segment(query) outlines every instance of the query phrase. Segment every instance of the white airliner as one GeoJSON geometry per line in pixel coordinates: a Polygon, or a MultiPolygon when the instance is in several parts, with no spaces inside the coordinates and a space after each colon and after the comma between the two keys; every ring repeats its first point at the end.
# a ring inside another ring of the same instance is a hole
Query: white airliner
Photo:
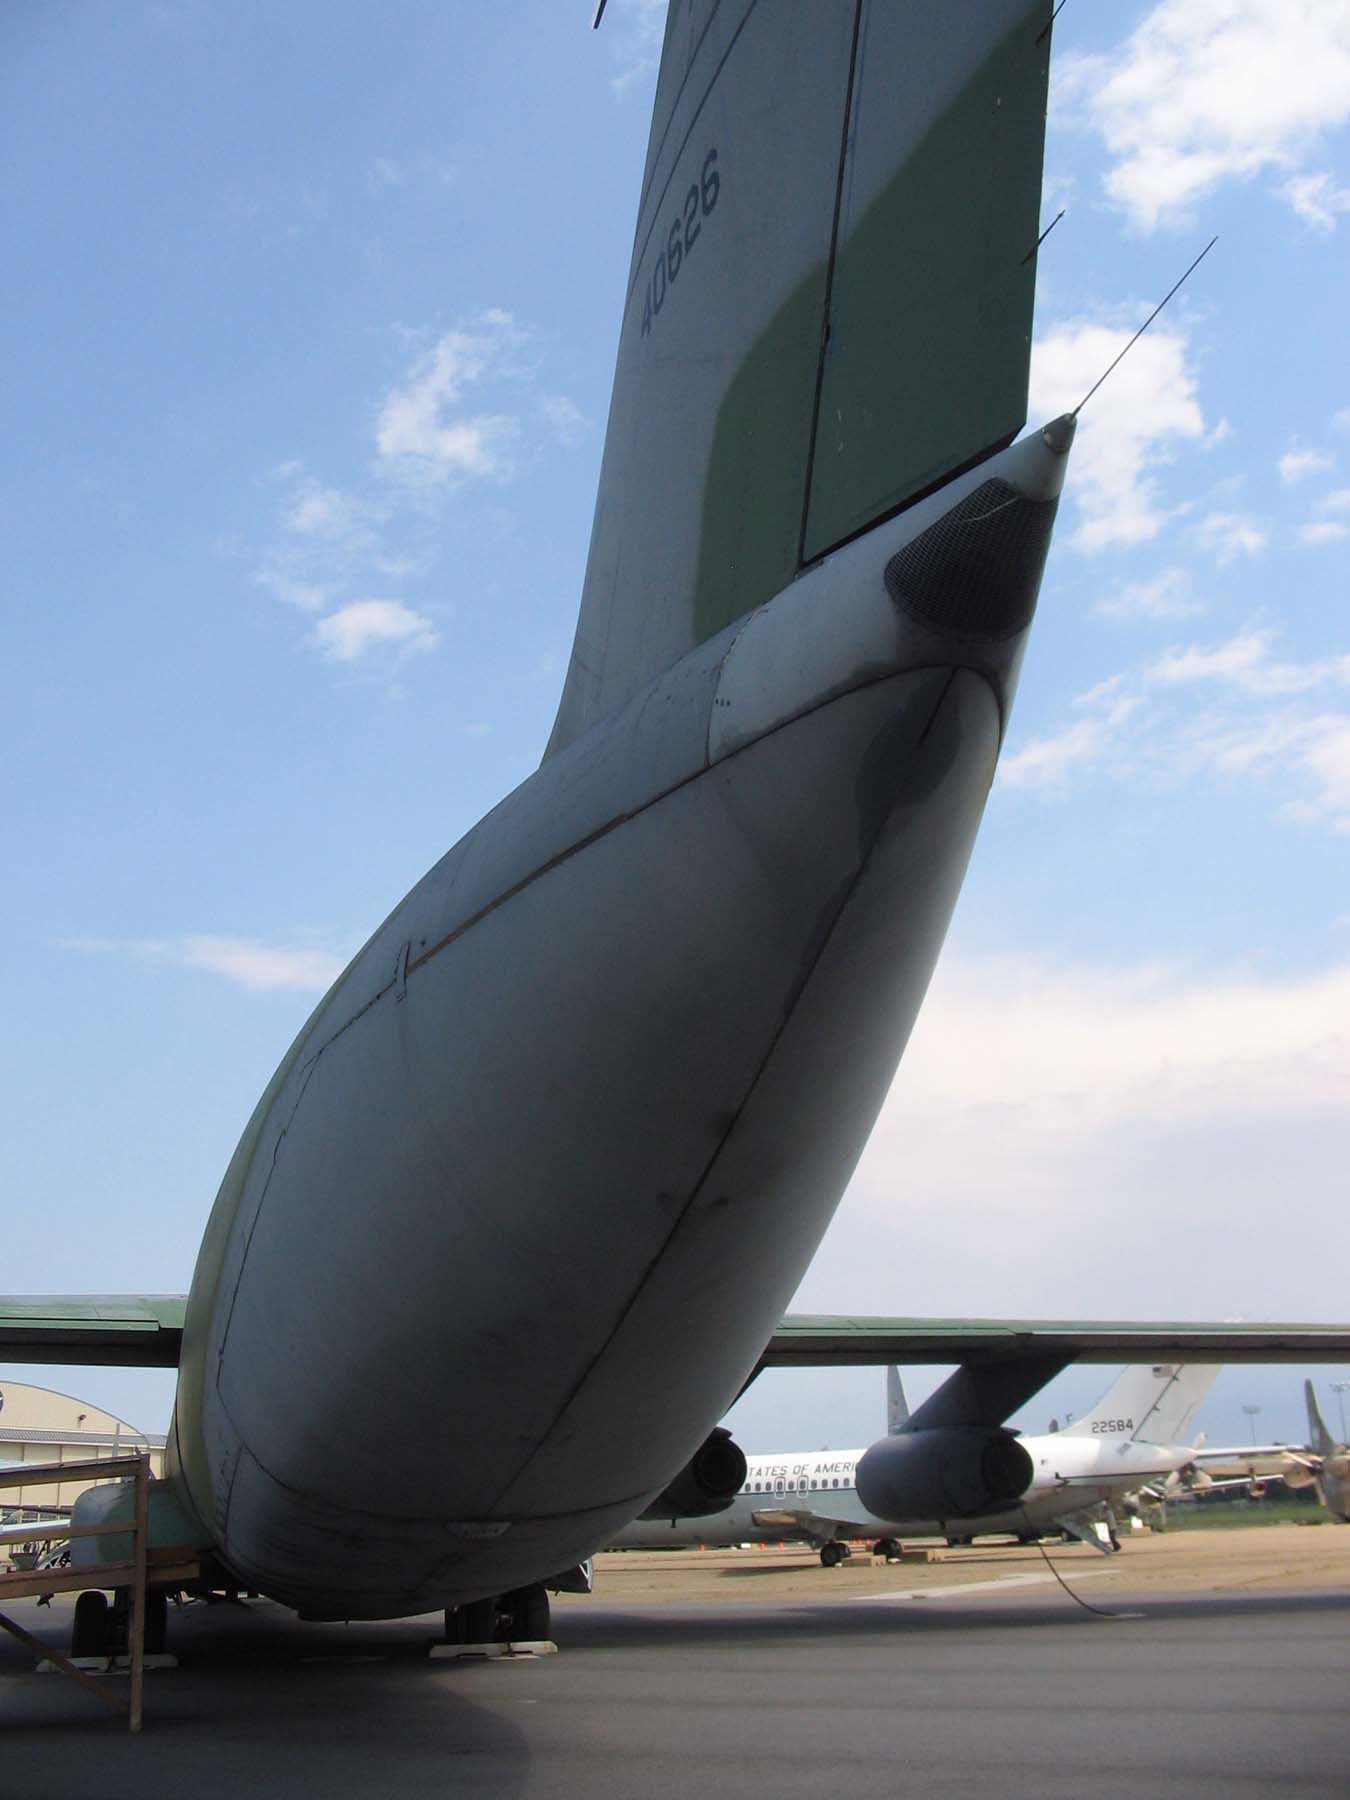
{"type": "Polygon", "coordinates": [[[888,1437],[867,1450],[793,1452],[747,1457],[747,1479],[730,1507],[714,1518],[634,1520],[616,1539],[617,1547],[669,1547],[674,1544],[727,1544],[799,1537],[818,1547],[822,1564],[833,1567],[848,1554],[846,1539],[871,1536],[884,1553],[901,1537],[944,1536],[949,1543],[968,1543],[976,1534],[1011,1533],[1028,1541],[1048,1530],[1067,1530],[1096,1547],[1104,1547],[1096,1527],[1103,1510],[1146,1483],[1187,1467],[1197,1452],[1182,1436],[1217,1374],[1219,1365],[1128,1366],[1092,1412],[1058,1432],[1017,1439],[1032,1464],[1030,1480],[1019,1498],[995,1512],[958,1518],[914,1518],[875,1508],[885,1492],[884,1469],[880,1482],[858,1472],[867,1461],[884,1463],[888,1446],[904,1439],[910,1422],[896,1374],[892,1371],[888,1437]]]}

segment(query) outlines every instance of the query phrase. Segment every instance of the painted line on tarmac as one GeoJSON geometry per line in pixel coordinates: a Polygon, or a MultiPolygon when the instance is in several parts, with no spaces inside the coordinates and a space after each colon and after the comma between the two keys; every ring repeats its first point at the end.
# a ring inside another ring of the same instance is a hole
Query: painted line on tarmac
{"type": "MultiPolygon", "coordinates": [[[[870,1594],[851,1596],[853,1600],[862,1602],[926,1600],[959,1598],[967,1595],[1056,1582],[1056,1577],[1050,1572],[1034,1572],[971,1582],[906,1590],[890,1590],[870,1594]]],[[[1075,1571],[1075,1580],[1099,1572],[1094,1570],[1075,1571]]]]}

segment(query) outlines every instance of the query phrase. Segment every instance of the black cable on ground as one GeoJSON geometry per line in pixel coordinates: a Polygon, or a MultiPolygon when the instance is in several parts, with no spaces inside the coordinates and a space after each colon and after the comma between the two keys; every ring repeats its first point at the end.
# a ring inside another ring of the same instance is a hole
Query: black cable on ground
{"type": "MultiPolygon", "coordinates": [[[[1089,1613],[1106,1619],[1119,1620],[1140,1619],[1146,1616],[1143,1612],[1130,1612],[1098,1608],[1087,1601],[1074,1591],[1051,1560],[1038,1533],[1034,1538],[1047,1567],[1068,1596],[1078,1605],[1089,1613]]],[[[1035,1532],[1024,1506],[1020,1509],[1028,1532],[1035,1532]]]]}

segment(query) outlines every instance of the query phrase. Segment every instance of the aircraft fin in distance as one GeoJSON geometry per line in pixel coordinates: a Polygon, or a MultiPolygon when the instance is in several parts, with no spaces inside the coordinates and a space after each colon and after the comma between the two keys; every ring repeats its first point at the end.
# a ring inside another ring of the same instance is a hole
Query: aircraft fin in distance
{"type": "Polygon", "coordinates": [[[1221,1364],[1158,1364],[1128,1365],[1091,1412],[1063,1428],[1068,1435],[1106,1437],[1160,1444],[1181,1443],[1197,1409],[1220,1371],[1221,1364]]]}
{"type": "Polygon", "coordinates": [[[805,566],[1013,440],[1025,419],[1038,224],[1051,0],[945,0],[942,6],[899,6],[880,0],[786,8],[758,0],[681,0],[668,14],[585,583],[572,658],[547,753],[559,751],[692,649],[783,590],[805,566]]]}
{"type": "Polygon", "coordinates": [[[1334,1454],[1337,1446],[1321,1415],[1312,1381],[1308,1378],[1304,1383],[1305,1398],[1309,1429],[1309,1446],[1319,1456],[1325,1458],[1334,1454]]]}
{"type": "Polygon", "coordinates": [[[887,1367],[887,1435],[900,1435],[909,1423],[910,1413],[898,1366],[892,1364],[887,1367]]]}

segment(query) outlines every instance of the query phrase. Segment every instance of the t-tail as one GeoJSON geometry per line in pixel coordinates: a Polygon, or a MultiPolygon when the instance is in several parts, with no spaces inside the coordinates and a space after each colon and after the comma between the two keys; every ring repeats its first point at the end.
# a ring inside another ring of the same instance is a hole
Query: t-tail
{"type": "Polygon", "coordinates": [[[552,755],[626,702],[683,655],[774,596],[829,553],[1010,443],[1025,421],[1050,32],[1050,0],[956,0],[899,6],[888,0],[784,6],[761,0],[671,0],[626,297],[599,493],[575,645],[548,751],[552,755]]]}
{"type": "Polygon", "coordinates": [[[1219,1373],[1220,1365],[1129,1365],[1090,1413],[1063,1428],[1066,1434],[1165,1444],[1183,1444],[1198,1408],[1219,1373]]]}

